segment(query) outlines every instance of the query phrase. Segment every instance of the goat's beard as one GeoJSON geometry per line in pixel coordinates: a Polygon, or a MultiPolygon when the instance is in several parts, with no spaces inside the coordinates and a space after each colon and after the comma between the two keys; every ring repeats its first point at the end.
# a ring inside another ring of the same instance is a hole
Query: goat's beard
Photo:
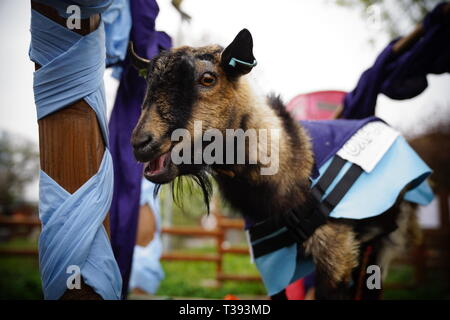
{"type": "MultiPolygon", "coordinates": [[[[183,194],[185,191],[185,185],[184,181],[193,181],[200,189],[202,193],[203,200],[209,215],[210,209],[210,200],[213,192],[213,188],[211,180],[211,177],[208,172],[208,168],[206,166],[194,165],[188,166],[183,166],[179,168],[180,174],[174,179],[170,182],[170,186],[172,190],[173,201],[179,206],[182,207],[183,204],[181,202],[183,198],[183,194]]],[[[154,190],[154,196],[156,197],[160,190],[162,184],[156,184],[156,188],[154,190]]]]}
{"type": "MultiPolygon", "coordinates": [[[[172,191],[173,200],[178,206],[182,207],[183,194],[186,190],[184,181],[193,181],[200,189],[202,194],[203,200],[209,215],[210,209],[209,204],[213,192],[212,179],[210,172],[214,172],[211,166],[203,162],[199,164],[195,163],[194,155],[193,154],[190,163],[186,164],[183,163],[179,164],[174,164],[170,158],[168,161],[164,173],[159,178],[154,176],[145,176],[148,180],[156,184],[154,195],[156,197],[160,189],[163,184],[170,184],[172,191]]],[[[191,189],[192,184],[188,185],[187,189],[191,189]]]]}

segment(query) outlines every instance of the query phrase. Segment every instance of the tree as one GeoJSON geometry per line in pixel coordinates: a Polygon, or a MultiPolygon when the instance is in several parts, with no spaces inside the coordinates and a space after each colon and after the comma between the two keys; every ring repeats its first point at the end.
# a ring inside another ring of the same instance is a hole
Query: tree
{"type": "Polygon", "coordinates": [[[342,6],[355,9],[360,11],[370,24],[375,25],[374,31],[378,32],[380,31],[385,32],[392,38],[394,38],[409,33],[416,24],[422,21],[425,15],[435,7],[441,0],[335,0],[335,3],[342,6]]]}
{"type": "Polygon", "coordinates": [[[23,201],[23,195],[25,186],[36,178],[38,170],[38,155],[35,144],[30,141],[0,130],[0,212],[8,212],[13,205],[23,201]]]}

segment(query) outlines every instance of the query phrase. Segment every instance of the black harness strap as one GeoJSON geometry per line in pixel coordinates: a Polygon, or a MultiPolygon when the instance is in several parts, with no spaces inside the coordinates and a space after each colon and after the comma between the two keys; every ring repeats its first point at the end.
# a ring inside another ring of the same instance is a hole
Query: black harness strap
{"type": "Polygon", "coordinates": [[[294,236],[297,242],[301,243],[305,241],[314,233],[317,228],[326,223],[327,217],[318,211],[318,205],[305,211],[301,210],[294,210],[286,216],[286,226],[291,234],[294,236]]]}
{"type": "Polygon", "coordinates": [[[280,233],[275,236],[252,245],[253,254],[255,258],[262,256],[282,248],[296,243],[296,239],[292,236],[288,230],[280,233]]]}
{"type": "Polygon", "coordinates": [[[329,194],[321,203],[319,207],[319,210],[323,215],[328,216],[331,212],[341,200],[363,172],[362,168],[355,164],[353,164],[348,170],[343,177],[337,184],[335,187],[329,194]]]}
{"type": "MultiPolygon", "coordinates": [[[[346,162],[347,161],[337,156],[335,156],[331,163],[317,183],[313,187],[310,192],[313,197],[317,202],[317,206],[323,195],[328,188],[336,177],[346,162]]],[[[269,219],[255,224],[250,230],[251,241],[255,241],[272,233],[275,232],[285,225],[273,219],[269,219]]],[[[300,208],[295,211],[305,211],[305,208],[300,208]]]]}
{"type": "Polygon", "coordinates": [[[320,201],[325,192],[329,187],[336,177],[347,161],[336,155],[327,169],[319,180],[314,186],[311,190],[312,196],[318,201],[320,201]]]}
{"type": "Polygon", "coordinates": [[[278,223],[273,219],[269,219],[257,224],[249,229],[251,242],[260,241],[252,245],[253,253],[255,259],[259,257],[295,243],[301,243],[307,240],[314,232],[318,227],[325,223],[328,216],[341,200],[363,172],[361,168],[355,164],[351,166],[325,199],[321,201],[323,196],[347,161],[337,156],[336,156],[330,165],[316,184],[311,190],[311,197],[306,204],[299,208],[288,211],[278,223]],[[271,237],[261,240],[264,237],[270,236],[274,232],[278,231],[283,227],[287,227],[287,230],[281,232],[271,237]]]}
{"type": "Polygon", "coordinates": [[[249,229],[250,236],[252,241],[255,241],[260,239],[280,229],[283,226],[270,219],[263,221],[256,224],[249,229]]]}

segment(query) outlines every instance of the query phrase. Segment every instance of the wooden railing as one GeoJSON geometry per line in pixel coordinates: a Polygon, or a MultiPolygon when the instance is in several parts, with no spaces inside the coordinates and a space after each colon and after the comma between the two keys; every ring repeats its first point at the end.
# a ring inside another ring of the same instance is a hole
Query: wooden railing
{"type": "MultiPolygon", "coordinates": [[[[224,273],[223,269],[224,255],[229,254],[249,255],[248,247],[225,247],[225,236],[228,230],[244,230],[244,223],[242,219],[232,219],[216,214],[217,222],[216,229],[210,230],[200,227],[163,227],[161,231],[164,234],[176,236],[184,236],[193,238],[197,237],[204,238],[210,238],[215,239],[215,243],[216,253],[193,254],[173,251],[174,252],[163,252],[161,260],[168,261],[199,261],[215,263],[216,267],[216,281],[220,284],[224,281],[260,281],[260,276],[224,273]]],[[[22,227],[40,227],[40,221],[37,219],[15,219],[4,217],[0,217],[0,226],[8,226],[12,228],[22,227]]],[[[0,256],[38,256],[38,249],[18,249],[0,248],[0,256]]]]}
{"type": "Polygon", "coordinates": [[[217,227],[212,230],[207,230],[201,227],[166,227],[162,228],[162,233],[171,235],[195,237],[206,237],[215,239],[216,245],[216,254],[189,254],[177,252],[164,252],[161,259],[171,261],[205,261],[214,262],[216,265],[216,280],[220,283],[227,280],[244,281],[261,281],[259,276],[233,274],[224,273],[223,269],[224,255],[227,254],[249,255],[249,251],[247,247],[225,247],[225,236],[228,230],[244,230],[244,223],[242,219],[232,219],[224,217],[218,214],[214,214],[217,220],[217,227]]]}
{"type": "MultiPolygon", "coordinates": [[[[177,252],[164,252],[161,259],[167,261],[200,261],[216,263],[216,279],[220,285],[224,281],[230,280],[241,281],[260,281],[259,276],[254,276],[234,274],[227,274],[223,272],[223,268],[224,254],[234,254],[247,255],[249,252],[247,247],[224,247],[225,241],[225,235],[228,230],[244,230],[244,223],[242,219],[233,219],[227,218],[219,214],[214,213],[217,219],[217,224],[216,228],[212,230],[208,230],[201,227],[168,227],[162,228],[162,233],[170,235],[191,237],[210,238],[215,239],[216,245],[216,252],[207,254],[197,254],[177,252]]],[[[447,192],[439,194],[440,206],[440,217],[441,223],[438,229],[424,229],[424,241],[422,245],[413,248],[413,250],[395,260],[393,264],[400,265],[412,265],[414,268],[414,280],[411,287],[417,287],[423,284],[426,280],[426,270],[436,268],[448,270],[449,280],[450,282],[450,232],[448,200],[449,194],[447,192]]],[[[23,226],[26,227],[41,226],[39,220],[35,219],[15,219],[0,217],[0,226],[8,226],[14,228],[23,226]]],[[[12,249],[0,248],[0,256],[7,256],[11,255],[22,256],[37,256],[37,249],[12,249]]],[[[404,284],[391,284],[391,288],[404,287],[404,284]]]]}

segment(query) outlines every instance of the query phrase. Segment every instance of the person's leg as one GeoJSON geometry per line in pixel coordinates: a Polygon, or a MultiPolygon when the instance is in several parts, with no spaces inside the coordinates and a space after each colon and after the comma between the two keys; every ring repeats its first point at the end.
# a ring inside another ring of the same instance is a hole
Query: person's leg
{"type": "MultiPolygon", "coordinates": [[[[156,231],[156,220],[153,211],[147,203],[139,207],[139,212],[137,232],[136,239],[136,246],[146,247],[153,239],[156,231]]],[[[138,295],[144,295],[149,293],[138,287],[132,288],[132,293],[138,295]]]]}
{"type": "Polygon", "coordinates": [[[141,208],[139,210],[138,226],[137,231],[136,244],[143,247],[147,246],[153,238],[156,230],[156,220],[153,211],[147,203],[139,207],[141,208]]]}

